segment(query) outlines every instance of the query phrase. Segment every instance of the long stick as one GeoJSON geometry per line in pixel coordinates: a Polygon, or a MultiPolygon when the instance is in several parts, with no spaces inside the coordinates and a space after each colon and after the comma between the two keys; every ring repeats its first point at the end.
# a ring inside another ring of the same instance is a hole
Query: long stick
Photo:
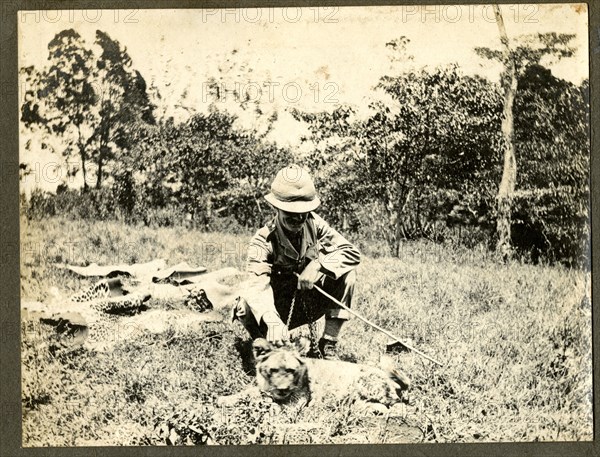
{"type": "MultiPolygon", "coordinates": [[[[422,357],[433,362],[438,365],[442,367],[442,363],[430,357],[418,350],[412,347],[404,342],[388,331],[386,330],[362,316],[358,313],[342,303],[338,300],[326,292],[317,285],[313,285],[314,288],[326,297],[333,301],[336,304],[349,312],[364,322],[376,329],[387,335],[387,336],[400,343],[408,349],[416,353],[422,357]]],[[[296,272],[295,275],[299,276],[296,272]]]]}

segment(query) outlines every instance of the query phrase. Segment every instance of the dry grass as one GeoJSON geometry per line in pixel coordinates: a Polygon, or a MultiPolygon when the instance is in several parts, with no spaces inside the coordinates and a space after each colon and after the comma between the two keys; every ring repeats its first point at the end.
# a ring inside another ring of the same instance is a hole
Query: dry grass
{"type": "MultiPolygon", "coordinates": [[[[424,428],[426,442],[539,441],[592,440],[592,406],[591,305],[586,274],[576,270],[518,263],[500,264],[483,251],[470,251],[424,243],[406,244],[401,258],[364,258],[359,270],[355,309],[445,364],[439,368],[411,353],[398,355],[398,363],[413,377],[415,404],[403,418],[424,428]]],[[[130,343],[121,343],[109,354],[82,349],[68,353],[53,353],[50,333],[23,328],[23,445],[34,446],[158,444],[153,432],[155,422],[177,411],[193,412],[204,422],[217,443],[282,442],[348,443],[402,441],[394,432],[395,419],[355,417],[344,404],[333,402],[297,413],[283,412],[275,415],[265,404],[242,405],[215,426],[212,406],[218,395],[236,392],[253,380],[246,362],[248,346],[241,328],[222,323],[207,324],[206,334],[143,336],[130,343]],[[296,423],[317,424],[310,432],[279,433],[283,426],[296,423]]],[[[142,262],[162,257],[172,264],[182,261],[215,269],[227,266],[243,267],[247,237],[190,231],[182,228],[153,229],[109,223],[52,219],[36,223],[22,221],[21,290],[24,299],[45,300],[52,285],[69,294],[90,283],[56,267],[56,263],[97,264],[142,262]]],[[[342,353],[361,362],[373,362],[388,338],[355,319],[343,329],[342,353]]],[[[152,306],[170,305],[156,302],[152,306]]]]}

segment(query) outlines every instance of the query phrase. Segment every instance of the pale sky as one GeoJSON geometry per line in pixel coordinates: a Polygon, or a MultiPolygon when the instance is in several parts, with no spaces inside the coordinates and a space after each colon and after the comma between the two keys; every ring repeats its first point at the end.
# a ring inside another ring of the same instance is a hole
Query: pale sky
{"type": "MultiPolygon", "coordinates": [[[[491,6],[431,6],[421,8],[414,6],[287,8],[204,10],[72,10],[36,12],[21,12],[19,26],[19,66],[46,65],[48,52],[47,45],[56,33],[68,28],[77,30],[89,45],[93,45],[95,30],[103,30],[126,47],[136,69],[162,93],[167,113],[182,121],[190,111],[204,111],[208,105],[204,83],[231,50],[237,49],[236,59],[240,62],[247,61],[253,73],[233,71],[224,88],[243,87],[267,109],[276,109],[281,115],[271,138],[283,145],[297,147],[303,128],[284,112],[288,106],[310,111],[332,110],[340,103],[350,104],[363,111],[374,94],[373,89],[381,75],[392,74],[386,42],[402,36],[409,38],[408,53],[415,57],[410,64],[419,67],[456,63],[468,74],[478,73],[495,80],[500,70],[499,66],[479,59],[472,50],[477,46],[500,47],[498,31],[491,6]]],[[[576,55],[551,67],[556,76],[578,83],[588,76],[588,15],[586,5],[502,5],[507,34],[511,37],[523,34],[551,32],[577,34],[573,43],[578,49],[576,55]]],[[[43,151],[22,151],[21,161],[49,160],[43,151]]],[[[227,107],[235,105],[231,95],[222,106],[227,107]]],[[[394,72],[402,71],[402,64],[396,64],[394,72]]]]}

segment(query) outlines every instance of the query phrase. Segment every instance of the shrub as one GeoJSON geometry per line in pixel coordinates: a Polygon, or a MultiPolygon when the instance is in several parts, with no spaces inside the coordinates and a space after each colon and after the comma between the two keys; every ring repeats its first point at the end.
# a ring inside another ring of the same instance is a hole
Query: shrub
{"type": "Polygon", "coordinates": [[[512,242],[518,250],[529,254],[533,262],[537,262],[543,259],[553,262],[559,261],[569,266],[586,267],[589,263],[589,228],[588,207],[585,194],[577,196],[573,188],[562,188],[550,190],[530,192],[515,199],[515,207],[513,213],[513,225],[512,242]]]}
{"type": "Polygon", "coordinates": [[[25,204],[25,213],[28,219],[34,219],[38,220],[50,216],[54,216],[56,213],[55,204],[53,195],[36,187],[32,192],[28,200],[25,204]]]}

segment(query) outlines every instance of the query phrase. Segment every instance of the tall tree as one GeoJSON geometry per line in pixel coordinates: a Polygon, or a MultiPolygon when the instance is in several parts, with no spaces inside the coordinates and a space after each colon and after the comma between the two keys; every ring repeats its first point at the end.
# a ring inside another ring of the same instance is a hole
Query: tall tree
{"type": "Polygon", "coordinates": [[[501,128],[503,139],[503,172],[496,199],[497,205],[497,242],[496,249],[505,259],[512,255],[511,235],[512,215],[512,201],[514,197],[517,178],[517,163],[514,136],[514,104],[518,89],[518,80],[524,76],[531,66],[539,66],[545,58],[550,59],[547,65],[553,61],[572,56],[575,49],[569,44],[575,35],[570,34],[544,33],[521,35],[511,44],[507,35],[499,5],[494,5],[494,11],[501,41],[501,50],[479,47],[475,48],[475,52],[481,57],[503,63],[504,69],[501,78],[504,89],[504,98],[502,124],[501,128]]]}
{"type": "Polygon", "coordinates": [[[513,135],[514,131],[513,108],[517,87],[517,76],[514,58],[511,51],[502,15],[499,6],[495,4],[493,6],[501,40],[506,68],[502,122],[501,127],[503,139],[503,172],[497,195],[497,234],[498,238],[497,245],[497,250],[505,259],[511,257],[511,222],[512,200],[514,195],[517,171],[513,135]]]}
{"type": "Polygon", "coordinates": [[[99,103],[99,118],[94,135],[96,141],[98,153],[96,160],[97,168],[97,176],[96,187],[100,189],[103,177],[103,169],[107,161],[114,159],[117,150],[126,150],[131,146],[130,137],[131,125],[140,122],[154,124],[153,108],[146,91],[146,84],[140,73],[132,68],[132,61],[126,49],[122,49],[119,43],[111,38],[99,29],[96,33],[96,43],[102,50],[101,54],[96,61],[96,80],[101,92],[101,97],[99,103]]]}
{"type": "Polygon", "coordinates": [[[84,191],[87,187],[87,163],[91,153],[90,145],[93,140],[94,127],[99,120],[95,105],[98,95],[91,76],[94,72],[92,51],[86,48],[81,36],[71,28],[58,33],[49,44],[49,67],[41,71],[31,67],[22,69],[21,73],[29,79],[26,97],[21,109],[22,115],[21,119],[27,127],[40,126],[49,134],[60,136],[65,147],[62,153],[68,159],[75,155],[79,155],[84,181],[84,191]]]}
{"type": "Polygon", "coordinates": [[[49,66],[40,70],[33,67],[21,69],[21,76],[28,81],[24,102],[21,108],[22,120],[28,128],[40,127],[49,135],[59,136],[64,146],[62,154],[68,159],[75,155],[79,157],[84,181],[84,191],[88,189],[89,163],[96,165],[96,187],[100,187],[104,178],[106,164],[116,158],[117,153],[128,149],[131,143],[129,132],[135,122],[153,123],[152,105],[147,94],[145,82],[140,74],[132,68],[131,58],[118,42],[101,31],[96,31],[96,43],[102,52],[98,57],[93,50],[86,47],[82,37],[72,29],[58,33],[49,44],[49,66]]]}

